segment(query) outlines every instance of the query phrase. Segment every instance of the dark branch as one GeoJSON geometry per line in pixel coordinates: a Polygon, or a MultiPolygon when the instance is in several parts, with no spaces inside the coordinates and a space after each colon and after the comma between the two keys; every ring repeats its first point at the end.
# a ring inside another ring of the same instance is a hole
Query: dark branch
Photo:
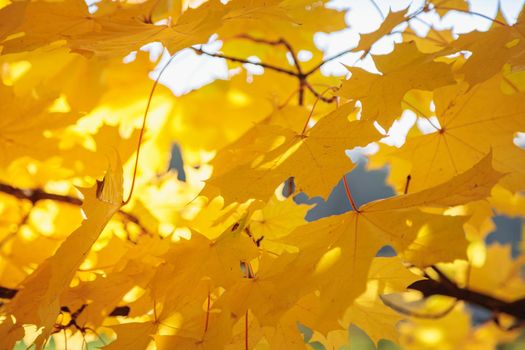
{"type": "Polygon", "coordinates": [[[235,37],[236,38],[244,39],[263,44],[274,46],[283,45],[290,54],[296,71],[261,62],[253,62],[246,59],[239,58],[217,53],[210,53],[199,48],[191,47],[197,54],[203,54],[212,57],[222,58],[234,62],[246,64],[252,64],[292,76],[298,79],[299,86],[298,91],[298,105],[304,105],[304,95],[306,88],[317,98],[326,103],[331,103],[335,101],[336,97],[326,98],[320,95],[307,81],[308,76],[315,72],[324,64],[344,54],[345,52],[339,54],[322,62],[306,73],[303,72],[300,62],[291,44],[283,38],[276,40],[270,40],[257,38],[247,34],[242,34],[235,37]]]}
{"type": "MultiPolygon", "coordinates": [[[[47,192],[41,189],[36,188],[30,189],[22,189],[6,184],[0,183],[0,192],[8,194],[22,200],[29,200],[33,205],[41,200],[51,200],[69,204],[76,206],[81,206],[83,202],[82,199],[66,195],[61,195],[47,192]]],[[[124,219],[137,225],[143,233],[153,236],[151,232],[140,222],[139,218],[130,213],[120,210],[118,212],[124,219]]],[[[0,299],[1,297],[1,289],[0,291],[0,299]]],[[[0,248],[2,244],[0,241],[0,248]]]]}
{"type": "MultiPolygon", "coordinates": [[[[122,316],[128,316],[130,312],[130,306],[117,306],[107,315],[111,317],[122,316]]],[[[18,291],[17,289],[8,288],[6,287],[0,286],[0,299],[9,299],[7,300],[13,299],[16,295],[18,291]]],[[[76,315],[75,318],[89,305],[83,304],[79,310],[75,311],[72,315],[76,315]]],[[[70,309],[66,306],[62,306],[61,309],[62,312],[70,312],[70,309]]]]}
{"type": "Polygon", "coordinates": [[[46,192],[40,189],[22,189],[14,187],[10,185],[0,183],[0,192],[6,193],[11,195],[19,199],[24,199],[29,201],[34,204],[41,200],[52,200],[79,206],[82,204],[82,200],[80,198],[64,195],[55,194],[46,192]]]}
{"type": "Polygon", "coordinates": [[[230,56],[217,53],[210,53],[198,48],[191,47],[197,53],[206,55],[212,57],[222,58],[230,61],[235,62],[246,64],[251,64],[272,70],[292,76],[298,77],[298,73],[294,72],[294,71],[283,68],[269,64],[263,63],[254,62],[244,59],[230,56]]]}
{"type": "Polygon", "coordinates": [[[371,2],[373,6],[379,14],[381,16],[382,20],[385,20],[385,17],[381,9],[375,1],[376,0],[370,0],[370,2],[371,2]]]}
{"type": "MultiPolygon", "coordinates": [[[[257,65],[278,71],[287,74],[292,75],[298,79],[299,86],[298,91],[298,104],[303,106],[304,102],[304,92],[307,85],[306,79],[307,77],[303,72],[301,67],[300,62],[295,52],[290,43],[283,38],[276,40],[270,40],[258,38],[252,36],[247,34],[243,34],[236,36],[236,38],[245,39],[255,42],[272,46],[283,45],[290,54],[292,58],[293,65],[295,66],[296,72],[293,72],[286,69],[275,66],[262,63],[257,63],[257,65]]],[[[216,53],[214,57],[220,57],[231,60],[236,62],[240,62],[240,59],[229,56],[223,55],[217,56],[216,53]]],[[[210,55],[210,54],[203,51],[204,50],[199,49],[199,52],[204,53],[210,55]]],[[[248,63],[252,62],[246,61],[248,63]]]]}
{"type": "Polygon", "coordinates": [[[482,307],[494,313],[504,313],[514,317],[521,321],[525,321],[525,298],[510,302],[505,301],[483,293],[459,286],[438,269],[434,267],[434,272],[435,270],[439,277],[437,280],[431,279],[420,280],[411,284],[408,288],[420,291],[426,297],[437,295],[447,296],[472,304],[482,307]]]}
{"type": "Polygon", "coordinates": [[[243,34],[236,36],[236,38],[245,39],[258,43],[274,46],[283,45],[291,55],[293,63],[296,68],[298,73],[302,75],[302,69],[299,62],[300,62],[297,57],[295,52],[292,47],[290,43],[283,38],[276,40],[270,40],[258,38],[252,36],[247,34],[243,34]]]}

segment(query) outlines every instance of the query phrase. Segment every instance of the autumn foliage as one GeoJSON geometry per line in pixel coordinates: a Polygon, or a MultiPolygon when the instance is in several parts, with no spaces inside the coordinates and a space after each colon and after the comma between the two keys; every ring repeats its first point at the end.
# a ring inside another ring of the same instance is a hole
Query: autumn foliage
{"type": "Polygon", "coordinates": [[[329,6],[325,0],[154,0],[85,2],[81,0],[0,0],[0,349],[35,347],[82,349],[337,349],[352,342],[347,330],[354,324],[376,344],[407,349],[492,349],[499,343],[516,340],[525,321],[525,281],[520,273],[525,257],[507,245],[485,243],[496,215],[525,217],[525,151],[517,145],[518,132],[525,132],[525,21],[510,24],[499,12],[492,18],[472,10],[464,0],[427,0],[384,15],[380,28],[360,36],[359,44],[330,57],[314,45],[314,34],[346,29],[345,12],[329,6]],[[225,62],[230,74],[179,97],[156,79],[182,54],[225,62]],[[368,169],[387,168],[394,196],[360,205],[351,192],[360,185],[346,177],[356,166],[346,151],[377,144],[368,158],[368,169]],[[328,198],[337,184],[341,184],[347,200],[344,213],[315,220],[304,219],[313,206],[299,201],[299,196],[328,198]],[[489,30],[457,34],[425,22],[425,16],[445,17],[454,11],[490,24],[489,30]],[[406,114],[417,116],[401,146],[387,145],[388,132],[406,114]],[[346,65],[346,76],[330,76],[320,73],[325,64],[336,62],[347,54],[358,55],[354,64],[346,65]],[[374,45],[383,38],[397,35],[399,39],[389,54],[374,54],[374,45]],[[183,156],[177,171],[170,162],[175,144],[183,156]],[[475,325],[473,306],[489,315],[475,325]],[[364,59],[374,64],[376,70],[362,68],[364,59]],[[412,29],[415,23],[426,23],[426,31],[412,29]],[[303,60],[298,53],[309,52],[311,57],[303,60]],[[164,48],[164,59],[153,54],[164,48]],[[396,254],[383,254],[386,245],[396,254]]]}

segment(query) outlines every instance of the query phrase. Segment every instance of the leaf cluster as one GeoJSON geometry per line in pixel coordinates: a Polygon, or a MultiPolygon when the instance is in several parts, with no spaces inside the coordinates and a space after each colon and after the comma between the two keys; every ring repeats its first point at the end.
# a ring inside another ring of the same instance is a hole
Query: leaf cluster
{"type": "Polygon", "coordinates": [[[318,343],[330,349],[348,345],[348,327],[357,325],[376,343],[385,338],[409,349],[493,348],[497,343],[513,340],[524,321],[525,282],[520,273],[524,255],[512,260],[509,246],[485,244],[496,214],[524,217],[525,151],[514,140],[525,128],[525,23],[522,14],[514,24],[471,11],[464,0],[429,0],[386,15],[378,30],[361,35],[358,45],[328,57],[314,45],[314,33],[345,30],[344,12],[333,8],[324,0],[195,0],[99,1],[88,5],[82,0],[0,1],[0,333],[0,349],[52,343],[82,349],[96,343],[106,349],[303,349],[318,343]],[[184,54],[192,60],[223,60],[229,75],[178,97],[158,80],[184,54]],[[397,194],[358,206],[351,193],[360,186],[345,177],[357,166],[346,153],[372,145],[379,150],[368,158],[369,169],[389,166],[388,182],[397,194]],[[305,218],[312,205],[301,203],[299,194],[327,200],[340,182],[348,201],[345,212],[308,222],[305,218]],[[425,16],[443,17],[455,12],[489,21],[490,29],[458,35],[425,22],[425,16]],[[348,77],[322,75],[321,68],[350,55],[358,59],[347,67],[348,77]],[[415,116],[402,146],[389,146],[389,135],[407,115],[415,116]],[[466,304],[486,308],[492,317],[474,328],[466,304]],[[377,42],[397,35],[400,39],[389,54],[374,54],[377,42]],[[153,57],[153,41],[171,56],[168,61],[153,57]],[[176,170],[169,164],[175,144],[183,159],[176,170]],[[424,22],[428,27],[423,36],[412,24],[424,22]],[[379,256],[386,245],[396,251],[394,256],[379,256]],[[212,51],[207,44],[221,41],[220,51],[212,51]],[[362,61],[375,65],[376,72],[363,68],[362,61]],[[311,59],[301,59],[300,51],[308,51],[311,59]]]}

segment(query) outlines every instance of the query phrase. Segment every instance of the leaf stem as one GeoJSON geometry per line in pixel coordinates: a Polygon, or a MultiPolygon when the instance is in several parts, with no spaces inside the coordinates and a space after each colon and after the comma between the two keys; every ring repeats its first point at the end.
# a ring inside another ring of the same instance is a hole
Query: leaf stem
{"type": "Polygon", "coordinates": [[[209,322],[210,306],[210,302],[211,302],[210,298],[210,294],[208,291],[207,306],[206,312],[205,325],[204,331],[205,335],[208,329],[209,322]]]}
{"type": "Polygon", "coordinates": [[[439,132],[441,129],[433,123],[430,117],[424,113],[418,108],[409,102],[405,99],[404,100],[403,98],[402,103],[404,103],[414,111],[418,113],[427,120],[434,129],[439,132]]]}
{"type": "Polygon", "coordinates": [[[173,60],[177,56],[178,52],[173,54],[162,68],[160,71],[158,76],[155,80],[151,89],[144,114],[141,128],[138,141],[136,154],[134,167],[132,181],[129,195],[125,201],[123,201],[123,205],[128,204],[132,197],[135,185],[137,171],[141,147],[142,142],[146,125],[148,113],[149,111],[154,93],[161,77],[169,65],[173,60]]]}
{"type": "Polygon", "coordinates": [[[352,208],[356,213],[360,213],[360,211],[357,206],[354,200],[350,191],[350,189],[345,175],[344,177],[343,175],[343,182],[345,189],[347,197],[350,203],[352,208]]]}
{"type": "MultiPolygon", "coordinates": [[[[315,110],[317,104],[319,100],[323,100],[323,95],[327,92],[331,90],[333,91],[338,88],[334,87],[329,86],[331,87],[326,88],[321,94],[315,93],[316,97],[317,97],[314,103],[302,130],[301,135],[304,137],[307,130],[309,122],[315,110]]],[[[313,89],[309,83],[308,85],[309,89],[313,89]]],[[[334,98],[329,100],[332,102],[335,100],[335,95],[334,98]]]]}
{"type": "Polygon", "coordinates": [[[278,40],[270,40],[259,38],[254,37],[248,34],[242,34],[235,37],[237,38],[246,39],[258,43],[260,43],[272,46],[276,46],[281,45],[285,47],[292,57],[293,64],[296,68],[298,74],[301,75],[302,73],[302,69],[296,54],[294,50],[289,42],[283,38],[279,38],[278,40]]]}
{"type": "Polygon", "coordinates": [[[245,350],[248,350],[249,348],[249,336],[248,325],[249,327],[248,320],[248,311],[247,309],[245,316],[245,350]]]}
{"type": "Polygon", "coordinates": [[[406,195],[408,192],[409,187],[411,179],[411,175],[409,174],[408,176],[407,174],[406,181],[404,189],[404,194],[406,195]]]}

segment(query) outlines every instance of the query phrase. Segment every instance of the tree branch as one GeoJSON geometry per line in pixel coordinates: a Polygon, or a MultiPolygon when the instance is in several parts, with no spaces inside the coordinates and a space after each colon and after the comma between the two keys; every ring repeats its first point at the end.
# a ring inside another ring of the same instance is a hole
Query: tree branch
{"type": "Polygon", "coordinates": [[[514,317],[521,321],[525,321],[525,298],[509,302],[505,301],[483,293],[459,286],[436,267],[432,267],[439,277],[437,280],[431,279],[426,279],[417,281],[408,286],[409,289],[418,290],[426,297],[437,295],[447,296],[472,304],[482,307],[494,313],[504,313],[514,317]]]}
{"type": "MultiPolygon", "coordinates": [[[[199,50],[197,52],[206,54],[210,56],[222,58],[237,62],[241,62],[254,64],[280,72],[295,76],[298,80],[299,85],[298,92],[298,105],[304,105],[304,92],[307,87],[307,75],[304,74],[298,58],[291,44],[283,38],[279,38],[278,40],[270,40],[254,37],[248,34],[243,34],[236,36],[236,38],[245,39],[258,43],[260,43],[272,46],[276,46],[280,45],[284,46],[291,56],[293,64],[296,68],[296,72],[293,72],[284,68],[262,63],[255,63],[225,55],[213,54],[205,52],[201,49],[192,48],[195,50],[199,50]]],[[[315,91],[310,86],[308,89],[313,92],[315,91]]],[[[318,96],[317,92],[313,93],[317,96],[318,96]]]]}
{"type": "MultiPolygon", "coordinates": [[[[22,189],[4,183],[0,183],[0,192],[8,194],[22,200],[29,200],[33,205],[42,200],[51,200],[76,206],[81,206],[83,203],[82,199],[76,197],[65,195],[61,195],[47,192],[41,189],[36,188],[32,189],[22,189]]],[[[139,218],[128,212],[124,212],[121,208],[118,212],[124,219],[135,224],[145,233],[152,235],[140,221],[139,218]]]]}
{"type": "Polygon", "coordinates": [[[289,75],[297,78],[299,83],[298,94],[298,105],[304,105],[304,92],[307,89],[317,98],[326,103],[331,103],[335,101],[336,97],[328,98],[323,97],[322,94],[318,93],[307,80],[308,76],[315,72],[324,64],[340,56],[345,53],[337,55],[322,62],[306,73],[304,73],[299,60],[291,44],[283,38],[276,40],[270,40],[254,37],[248,34],[242,34],[234,37],[236,38],[249,40],[258,43],[274,46],[283,45],[290,54],[296,71],[261,62],[252,62],[246,59],[239,58],[217,53],[210,53],[199,48],[191,47],[197,54],[204,54],[211,57],[221,58],[235,62],[246,64],[251,64],[255,65],[289,75]]]}
{"type": "Polygon", "coordinates": [[[236,38],[245,39],[258,43],[266,44],[267,45],[274,46],[283,45],[291,55],[293,63],[296,68],[298,73],[302,75],[302,69],[299,62],[300,62],[297,57],[295,52],[292,47],[290,43],[283,38],[276,40],[270,40],[258,38],[252,36],[248,34],[243,34],[236,36],[236,38]]]}
{"type": "Polygon", "coordinates": [[[34,204],[41,200],[52,200],[78,206],[82,205],[82,201],[80,198],[64,195],[55,194],[46,192],[40,189],[23,189],[17,188],[7,184],[0,183],[0,192],[2,192],[13,196],[19,199],[24,199],[29,201],[34,204]]]}
{"type": "MultiPolygon", "coordinates": [[[[18,291],[18,289],[9,288],[1,286],[0,287],[0,299],[5,299],[9,300],[14,298],[16,295],[18,291]]],[[[112,317],[119,316],[125,316],[129,315],[130,311],[130,307],[128,306],[117,306],[107,315],[112,317]]],[[[62,306],[61,309],[62,310],[68,311],[70,309],[66,306],[62,306]]],[[[1,306],[3,304],[1,303],[0,303],[1,306]]]]}
{"type": "Polygon", "coordinates": [[[203,50],[199,48],[191,47],[196,53],[206,55],[212,57],[222,58],[230,61],[235,62],[246,64],[251,64],[272,70],[292,76],[298,77],[298,73],[294,72],[294,71],[283,68],[273,65],[264,63],[254,62],[244,59],[230,56],[217,53],[210,53],[203,50]]]}

